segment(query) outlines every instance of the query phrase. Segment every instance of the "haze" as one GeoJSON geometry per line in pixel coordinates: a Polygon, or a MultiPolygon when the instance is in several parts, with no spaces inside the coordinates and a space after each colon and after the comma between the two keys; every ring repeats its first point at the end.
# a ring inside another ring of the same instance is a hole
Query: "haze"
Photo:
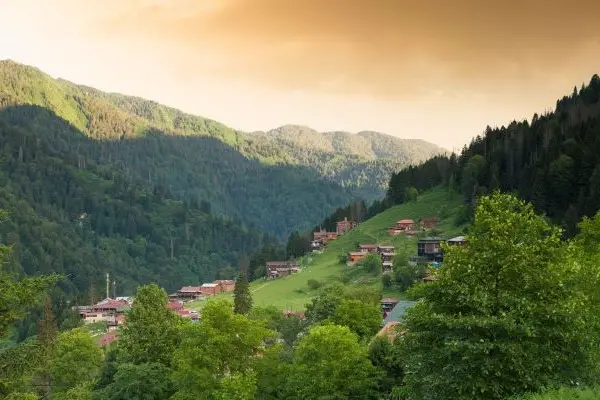
{"type": "Polygon", "coordinates": [[[318,130],[375,130],[407,138],[421,138],[449,148],[459,148],[490,125],[501,125],[553,108],[556,100],[600,71],[600,30],[597,25],[600,2],[593,0],[562,2],[551,0],[456,1],[438,0],[344,0],[85,0],[0,0],[0,56],[38,67],[52,75],[105,90],[144,97],[219,121],[243,131],[265,130],[289,123],[307,125],[318,130]]]}

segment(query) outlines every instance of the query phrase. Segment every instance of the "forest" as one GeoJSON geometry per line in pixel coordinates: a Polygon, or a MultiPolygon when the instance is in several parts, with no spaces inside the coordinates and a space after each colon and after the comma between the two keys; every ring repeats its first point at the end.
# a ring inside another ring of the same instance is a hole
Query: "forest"
{"type": "MultiPolygon", "coordinates": [[[[381,331],[380,292],[371,289],[334,284],[308,302],[305,315],[285,314],[275,308],[253,306],[243,266],[237,280],[233,306],[228,300],[208,300],[198,322],[183,319],[166,307],[167,293],[156,284],[140,286],[116,341],[101,348],[83,328],[60,330],[56,325],[52,309],[46,301],[38,335],[23,342],[0,350],[0,397],[13,400],[66,399],[82,400],[277,399],[513,400],[517,397],[541,399],[593,399],[600,373],[600,324],[599,260],[600,213],[579,223],[579,234],[565,241],[560,228],[534,212],[533,206],[507,193],[480,197],[467,238],[468,245],[447,247],[444,265],[437,272],[437,281],[413,285],[405,295],[421,301],[408,310],[401,325],[385,333],[381,331]]],[[[45,293],[62,277],[47,276],[13,279],[5,273],[0,274],[0,300],[3,305],[10,303],[12,312],[0,320],[0,334],[6,335],[8,326],[23,317],[29,307],[43,301],[45,293]]]]}
{"type": "Polygon", "coordinates": [[[62,80],[56,80],[34,68],[7,61],[0,61],[0,106],[7,124],[26,129],[51,143],[57,154],[66,153],[78,154],[80,168],[93,164],[116,170],[129,181],[160,191],[177,200],[210,204],[213,213],[241,222],[246,227],[254,227],[284,240],[292,231],[308,229],[335,209],[354,200],[370,200],[382,196],[391,174],[409,164],[417,163],[444,151],[433,144],[418,140],[410,141],[375,133],[351,134],[347,133],[323,134],[314,131],[309,135],[300,135],[300,131],[289,127],[264,133],[247,133],[236,131],[218,122],[195,116],[140,98],[108,93],[62,80]],[[71,128],[65,134],[65,127],[54,123],[55,116],[67,121],[71,128]],[[303,136],[303,141],[290,140],[290,136],[303,136]]]}
{"type": "Polygon", "coordinates": [[[387,205],[401,203],[408,199],[412,190],[423,191],[438,185],[444,185],[461,192],[468,207],[465,218],[472,218],[474,206],[480,196],[498,190],[515,193],[521,198],[532,203],[538,211],[565,228],[565,235],[571,236],[577,232],[577,224],[583,216],[593,216],[600,208],[600,76],[594,75],[588,84],[574,89],[572,94],[557,101],[555,111],[540,115],[534,115],[531,121],[513,122],[507,126],[496,128],[487,127],[483,135],[477,137],[457,155],[435,157],[417,166],[409,167],[392,175],[387,192],[387,205]]]}

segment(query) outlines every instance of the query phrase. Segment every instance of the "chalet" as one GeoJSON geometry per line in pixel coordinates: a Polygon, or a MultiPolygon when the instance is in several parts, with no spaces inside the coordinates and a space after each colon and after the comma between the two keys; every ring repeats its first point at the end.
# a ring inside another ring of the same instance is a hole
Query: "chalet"
{"type": "Polygon", "coordinates": [[[401,220],[396,222],[395,230],[396,229],[400,231],[404,231],[404,232],[412,229],[415,224],[414,220],[410,219],[403,219],[401,220]]]}
{"type": "Polygon", "coordinates": [[[365,253],[376,253],[378,248],[377,245],[373,244],[359,244],[359,248],[360,252],[365,253]]]}
{"type": "Polygon", "coordinates": [[[117,300],[108,298],[103,300],[92,306],[92,311],[97,312],[103,312],[112,313],[123,312],[130,308],[130,302],[123,300],[117,300]]]}
{"type": "Polygon", "coordinates": [[[203,283],[200,288],[202,295],[209,296],[211,296],[216,295],[220,293],[220,285],[216,283],[203,283]]]}
{"type": "Polygon", "coordinates": [[[419,220],[419,226],[421,230],[427,230],[431,229],[437,225],[440,221],[439,217],[435,216],[427,216],[429,217],[424,217],[419,220]]]}
{"type": "Polygon", "coordinates": [[[338,235],[337,232],[329,232],[322,228],[318,231],[313,232],[313,241],[318,242],[322,243],[320,244],[326,245],[328,242],[336,239],[338,235]]]}
{"type": "Polygon", "coordinates": [[[398,301],[394,307],[389,311],[385,317],[382,325],[386,325],[390,322],[401,322],[407,310],[415,304],[417,303],[413,301],[398,301]]]}
{"type": "Polygon", "coordinates": [[[464,236],[458,236],[447,240],[447,243],[449,246],[462,245],[466,244],[466,240],[464,236]]]}
{"type": "Polygon", "coordinates": [[[443,261],[443,254],[441,244],[444,241],[440,238],[436,237],[429,237],[418,240],[418,256],[425,258],[431,261],[443,261]]]}
{"type": "Polygon", "coordinates": [[[177,297],[183,299],[197,299],[201,297],[202,297],[202,291],[200,286],[183,286],[177,293],[177,297]]]}
{"type": "Polygon", "coordinates": [[[107,298],[91,306],[78,307],[79,314],[83,320],[84,324],[87,324],[99,322],[105,322],[111,326],[117,326],[117,317],[124,314],[130,307],[130,302],[125,300],[119,300],[107,298]]]}
{"type": "Polygon", "coordinates": [[[388,313],[395,307],[398,302],[398,300],[394,298],[383,298],[380,302],[382,311],[384,314],[388,313]]]}
{"type": "Polygon", "coordinates": [[[395,248],[394,246],[390,245],[378,245],[377,248],[377,252],[381,254],[386,253],[390,253],[394,252],[395,248]]]}
{"type": "Polygon", "coordinates": [[[340,235],[344,233],[353,229],[356,225],[357,224],[353,221],[349,221],[346,216],[343,221],[338,221],[336,224],[336,231],[337,235],[340,235]]]}
{"type": "Polygon", "coordinates": [[[385,253],[381,253],[382,266],[383,272],[391,272],[393,269],[393,260],[395,256],[395,252],[383,252],[385,253]]]}
{"type": "Polygon", "coordinates": [[[233,292],[235,287],[235,281],[231,280],[216,280],[212,283],[219,285],[221,294],[222,293],[226,293],[233,292]]]}
{"type": "Polygon", "coordinates": [[[274,279],[280,277],[287,276],[294,273],[299,272],[301,268],[297,262],[292,260],[286,261],[274,261],[266,262],[267,277],[270,279],[274,279]]]}
{"type": "Polygon", "coordinates": [[[365,258],[366,252],[361,252],[363,251],[359,252],[352,252],[348,253],[348,262],[353,263],[359,262],[365,258]]]}

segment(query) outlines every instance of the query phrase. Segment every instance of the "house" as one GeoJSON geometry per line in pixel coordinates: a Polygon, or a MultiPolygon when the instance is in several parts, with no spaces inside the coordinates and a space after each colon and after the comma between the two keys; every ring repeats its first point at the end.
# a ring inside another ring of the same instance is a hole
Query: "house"
{"type": "Polygon", "coordinates": [[[377,252],[381,254],[384,253],[389,253],[394,252],[395,248],[394,246],[390,245],[378,245],[377,250],[377,252]]]}
{"type": "Polygon", "coordinates": [[[419,225],[421,230],[428,230],[436,226],[440,221],[439,217],[435,216],[427,216],[429,217],[424,217],[419,220],[419,225]]]}
{"type": "Polygon", "coordinates": [[[396,305],[392,309],[385,317],[383,324],[384,326],[390,322],[401,322],[407,310],[415,304],[417,303],[413,301],[398,301],[396,305]]]}
{"type": "Polygon", "coordinates": [[[348,253],[348,262],[352,263],[356,263],[362,261],[367,253],[365,252],[352,252],[348,253]]]}
{"type": "Polygon", "coordinates": [[[226,293],[233,292],[235,287],[235,281],[231,280],[216,280],[212,283],[219,285],[221,294],[222,293],[226,293]]]}
{"type": "Polygon", "coordinates": [[[383,252],[385,253],[381,253],[382,265],[383,272],[391,272],[393,269],[393,260],[395,256],[395,252],[383,252]]]}
{"type": "Polygon", "coordinates": [[[292,260],[286,261],[272,261],[266,262],[267,278],[272,279],[289,275],[293,273],[299,272],[301,268],[297,262],[292,260]]]}
{"type": "Polygon", "coordinates": [[[458,236],[447,240],[447,244],[450,246],[458,245],[462,245],[466,244],[466,240],[464,236],[458,236]]]}
{"type": "Polygon", "coordinates": [[[443,254],[441,244],[444,241],[440,238],[436,237],[429,237],[418,240],[418,256],[426,259],[432,261],[438,261],[438,262],[443,260],[443,254]]]}
{"type": "Polygon", "coordinates": [[[202,294],[206,296],[211,296],[219,294],[221,290],[220,285],[216,283],[205,283],[201,285],[200,289],[202,294]]]}
{"type": "Polygon", "coordinates": [[[359,244],[359,248],[360,252],[365,253],[376,253],[377,251],[377,245],[373,244],[359,244]]]}
{"type": "Polygon", "coordinates": [[[343,221],[340,221],[336,222],[336,232],[338,236],[352,229],[357,225],[354,221],[349,221],[346,216],[343,221]]]}
{"type": "Polygon", "coordinates": [[[313,232],[313,240],[314,242],[318,242],[324,245],[326,245],[328,242],[336,239],[338,235],[337,232],[329,232],[322,228],[318,231],[313,232]]]}
{"type": "Polygon", "coordinates": [[[115,314],[119,311],[123,312],[130,308],[130,302],[123,300],[119,300],[108,298],[103,300],[92,306],[92,312],[100,312],[111,313],[115,314]]]}
{"type": "Polygon", "coordinates": [[[395,229],[404,232],[412,229],[415,223],[413,219],[403,219],[401,220],[396,222],[396,224],[395,229]]]}
{"type": "Polygon", "coordinates": [[[178,298],[185,299],[197,299],[201,297],[202,297],[202,291],[200,286],[184,286],[177,292],[178,298]]]}
{"type": "Polygon", "coordinates": [[[316,252],[321,251],[324,247],[323,243],[321,241],[313,240],[311,243],[311,247],[312,251],[316,252]]]}
{"type": "Polygon", "coordinates": [[[382,298],[380,302],[382,311],[384,314],[388,313],[395,307],[398,302],[398,299],[392,298],[382,298]]]}

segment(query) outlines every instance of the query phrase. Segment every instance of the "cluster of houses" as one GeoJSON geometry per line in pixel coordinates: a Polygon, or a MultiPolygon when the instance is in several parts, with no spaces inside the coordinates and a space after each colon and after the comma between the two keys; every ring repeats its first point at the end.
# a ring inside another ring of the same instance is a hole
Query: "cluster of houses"
{"type": "Polygon", "coordinates": [[[346,217],[344,220],[336,222],[336,232],[329,232],[322,228],[320,230],[313,233],[313,240],[311,243],[311,248],[314,252],[318,252],[322,250],[328,243],[336,239],[341,235],[351,230],[356,227],[356,222],[350,220],[346,217]]]}
{"type": "Polygon", "coordinates": [[[439,217],[435,216],[428,216],[420,219],[416,222],[412,219],[404,219],[397,221],[395,225],[387,230],[390,236],[395,236],[400,234],[404,234],[410,236],[414,236],[420,231],[426,231],[431,229],[435,227],[440,221],[439,217]]]}
{"type": "Polygon", "coordinates": [[[363,260],[366,255],[370,253],[380,254],[381,259],[383,272],[392,272],[393,264],[393,260],[395,256],[395,250],[394,246],[388,245],[362,244],[359,244],[359,251],[349,252],[347,256],[348,265],[353,265],[363,260]]]}
{"type": "Polygon", "coordinates": [[[211,283],[205,283],[199,286],[184,286],[175,293],[169,295],[169,299],[181,300],[183,301],[196,300],[223,293],[233,292],[235,287],[235,281],[231,280],[216,280],[211,283]]]}
{"type": "Polygon", "coordinates": [[[274,279],[290,275],[299,272],[301,269],[301,267],[296,260],[289,260],[285,261],[272,261],[266,262],[266,279],[274,279]]]}

